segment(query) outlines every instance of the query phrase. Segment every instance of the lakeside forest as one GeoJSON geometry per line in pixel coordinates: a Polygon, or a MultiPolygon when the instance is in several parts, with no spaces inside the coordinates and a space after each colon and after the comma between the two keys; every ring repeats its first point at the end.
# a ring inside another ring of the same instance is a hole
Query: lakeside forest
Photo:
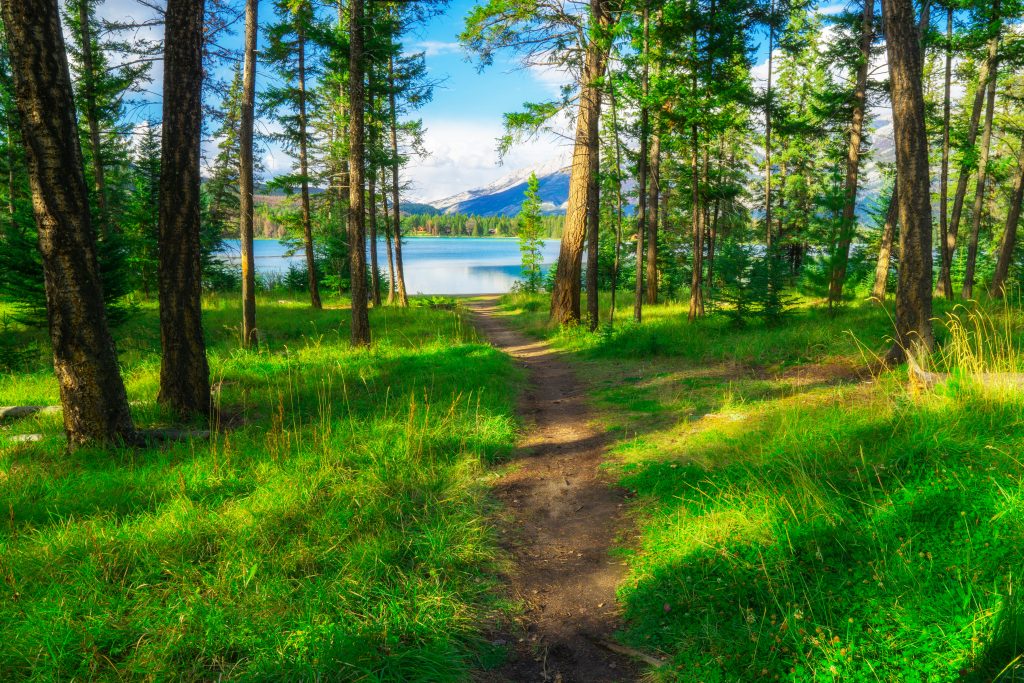
{"type": "MultiPolygon", "coordinates": [[[[400,219],[402,234],[408,237],[417,236],[486,237],[516,237],[519,233],[519,216],[485,216],[461,214],[406,212],[403,208],[400,219]]],[[[282,239],[286,241],[296,233],[288,229],[288,224],[293,224],[294,209],[289,204],[288,198],[279,196],[256,195],[254,199],[254,237],[258,239],[282,239]]],[[[563,218],[558,215],[541,215],[541,233],[546,238],[560,238],[563,218]]],[[[222,237],[237,237],[237,231],[233,233],[229,230],[222,237]]]]}
{"type": "Polygon", "coordinates": [[[573,148],[565,217],[544,215],[537,176],[530,177],[517,217],[426,215],[405,200],[412,164],[426,153],[419,111],[437,86],[412,37],[451,8],[429,0],[137,0],[141,13],[114,21],[102,0],[0,0],[0,655],[3,680],[700,681],[1011,681],[1024,679],[1024,616],[1019,548],[1024,540],[1024,380],[1018,230],[1024,193],[1021,5],[1015,0],[855,0],[838,7],[794,0],[481,0],[460,19],[462,50],[486,73],[507,64],[563,72],[570,84],[507,115],[498,154],[569,125],[573,148]],[[523,275],[513,292],[478,297],[412,296],[404,284],[402,241],[418,234],[516,235],[523,275]],[[257,277],[252,240],[269,229],[303,255],[304,271],[279,280],[257,277]],[[290,173],[271,175],[259,163],[271,143],[295,160],[290,173]],[[550,272],[541,264],[541,239],[559,235],[560,257],[550,272]],[[241,240],[240,267],[218,257],[224,238],[241,240]],[[144,123],[134,114],[154,92],[159,99],[144,123]]]}

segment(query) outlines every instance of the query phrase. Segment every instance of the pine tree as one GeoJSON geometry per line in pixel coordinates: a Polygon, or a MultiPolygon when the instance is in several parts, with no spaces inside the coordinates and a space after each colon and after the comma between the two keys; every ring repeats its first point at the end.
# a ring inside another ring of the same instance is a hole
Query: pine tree
{"type": "Polygon", "coordinates": [[[263,94],[265,107],[274,114],[283,131],[277,138],[296,159],[295,174],[278,177],[275,181],[279,186],[299,186],[301,207],[301,227],[311,304],[315,308],[321,307],[314,250],[310,188],[312,177],[311,149],[317,144],[312,138],[313,129],[310,125],[310,112],[320,108],[320,103],[316,101],[317,91],[310,86],[321,70],[319,60],[323,49],[316,39],[327,32],[316,14],[313,4],[308,0],[275,0],[274,6],[278,21],[267,30],[267,46],[263,53],[264,58],[274,69],[282,85],[266,89],[263,94]]]}
{"type": "Polygon", "coordinates": [[[531,173],[525,192],[525,196],[517,222],[522,268],[522,289],[529,293],[536,293],[540,289],[543,278],[542,266],[541,205],[539,194],[539,182],[535,173],[531,173]]]}
{"type": "MultiPolygon", "coordinates": [[[[582,256],[586,238],[586,219],[590,205],[588,195],[596,185],[590,181],[594,168],[589,157],[598,152],[597,127],[594,123],[600,109],[599,82],[604,73],[609,48],[607,34],[610,18],[607,0],[591,0],[587,13],[567,13],[561,6],[529,0],[491,0],[470,12],[460,39],[479,58],[482,65],[490,64],[496,51],[507,50],[521,54],[523,65],[573,66],[579,91],[568,205],[552,294],[550,315],[559,324],[579,322],[581,317],[582,256]]],[[[506,115],[506,147],[527,131],[536,131],[570,103],[567,98],[561,102],[527,103],[524,113],[506,115]]]]}
{"type": "Polygon", "coordinates": [[[256,289],[254,255],[254,183],[256,168],[254,149],[254,135],[256,60],[258,37],[258,0],[246,0],[245,36],[239,122],[239,209],[241,258],[242,322],[242,344],[247,347],[256,344],[256,289]]]}
{"type": "Polygon", "coordinates": [[[886,358],[891,362],[901,362],[908,352],[920,350],[930,351],[934,344],[932,328],[932,266],[930,185],[923,91],[921,80],[921,53],[912,0],[883,0],[883,9],[892,97],[897,174],[900,189],[897,193],[901,254],[896,304],[897,340],[886,358]]]}
{"type": "Polygon", "coordinates": [[[158,125],[148,122],[142,129],[136,148],[133,163],[132,183],[128,210],[121,227],[128,245],[128,270],[134,274],[133,287],[141,288],[144,296],[148,299],[156,288],[158,260],[159,193],[161,169],[161,139],[158,125]]]}
{"type": "Polygon", "coordinates": [[[202,324],[201,298],[202,286],[200,154],[202,109],[204,0],[169,0],[165,17],[165,42],[162,145],[159,202],[159,265],[158,274],[162,355],[158,399],[180,415],[207,414],[210,408],[209,370],[202,324]]]}
{"type": "Polygon", "coordinates": [[[241,154],[240,125],[242,98],[242,74],[241,65],[236,65],[230,86],[220,107],[221,117],[220,124],[214,132],[214,139],[218,140],[217,147],[217,154],[213,161],[208,178],[204,184],[204,193],[208,196],[207,222],[215,226],[219,233],[233,232],[234,226],[238,224],[240,212],[240,162],[241,154]]]}
{"type": "Polygon", "coordinates": [[[134,440],[134,428],[112,338],[106,320],[92,218],[90,214],[81,151],[76,128],[71,80],[56,0],[29,0],[0,4],[7,39],[32,191],[45,281],[50,338],[63,409],[64,426],[70,446],[75,447],[90,441],[134,440]],[[47,111],[46,121],[36,114],[47,111]]]}

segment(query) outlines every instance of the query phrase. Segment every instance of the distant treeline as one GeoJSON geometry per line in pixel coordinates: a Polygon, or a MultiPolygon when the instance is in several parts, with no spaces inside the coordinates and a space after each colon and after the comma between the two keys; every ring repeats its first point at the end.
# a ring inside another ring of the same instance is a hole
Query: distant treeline
{"type": "MultiPolygon", "coordinates": [[[[403,234],[410,235],[489,237],[513,237],[518,235],[519,218],[512,216],[478,216],[459,214],[410,214],[402,218],[403,234]]],[[[561,238],[564,220],[564,215],[541,216],[541,235],[545,238],[561,238]]]]}
{"type": "MultiPolygon", "coordinates": [[[[460,214],[432,214],[414,213],[402,217],[403,234],[410,235],[489,237],[518,237],[519,218],[515,216],[479,216],[460,214]]],[[[298,196],[290,197],[283,195],[260,194],[255,196],[254,229],[256,238],[279,239],[299,233],[299,213],[298,196]]],[[[549,215],[541,217],[541,233],[544,238],[561,238],[564,216],[549,215]]],[[[314,209],[320,204],[319,197],[314,197],[314,209]]],[[[233,233],[224,237],[236,237],[233,233]]]]}

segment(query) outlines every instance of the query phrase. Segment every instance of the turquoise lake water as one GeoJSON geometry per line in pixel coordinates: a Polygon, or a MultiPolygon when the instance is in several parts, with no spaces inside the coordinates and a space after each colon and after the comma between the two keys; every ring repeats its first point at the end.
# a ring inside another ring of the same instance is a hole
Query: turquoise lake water
{"type": "MultiPolygon", "coordinates": [[[[402,240],[404,270],[407,288],[410,294],[467,294],[508,292],[521,275],[521,257],[518,240],[495,238],[442,238],[419,237],[402,240]]],[[[276,240],[255,240],[254,247],[255,268],[258,273],[274,274],[286,272],[290,264],[303,265],[305,260],[301,253],[289,255],[289,248],[276,240]]],[[[558,261],[559,240],[544,240],[543,259],[546,268],[558,261]]],[[[237,264],[239,260],[239,240],[225,240],[224,259],[237,264]]],[[[378,251],[381,272],[387,274],[386,243],[380,241],[378,251]]]]}

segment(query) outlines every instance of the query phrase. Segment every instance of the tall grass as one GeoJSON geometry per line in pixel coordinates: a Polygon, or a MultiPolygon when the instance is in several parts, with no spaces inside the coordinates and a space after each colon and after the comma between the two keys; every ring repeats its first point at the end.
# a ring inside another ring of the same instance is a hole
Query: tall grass
{"type": "Polygon", "coordinates": [[[865,369],[861,348],[880,353],[891,341],[890,317],[876,306],[850,306],[836,316],[804,306],[783,326],[736,330],[714,318],[689,325],[680,306],[647,307],[643,326],[623,325],[615,333],[549,329],[523,300],[508,300],[509,317],[575,355],[615,443],[608,466],[637,497],[631,508],[639,534],[621,549],[630,571],[619,592],[628,619],[622,637],[632,646],[664,655],[669,663],[648,675],[657,681],[882,681],[1023,680],[1024,624],[1020,600],[1020,548],[1024,541],[1024,395],[1013,374],[1020,369],[1021,319],[1014,309],[983,306],[940,308],[939,347],[931,369],[950,374],[929,391],[910,391],[903,371],[872,377],[865,369]]]}
{"type": "MultiPolygon", "coordinates": [[[[457,311],[427,308],[375,310],[372,315],[377,341],[370,351],[349,348],[343,310],[312,311],[300,301],[261,300],[259,322],[266,340],[258,351],[237,348],[238,305],[215,296],[207,301],[205,321],[222,422],[211,441],[192,441],[147,450],[99,449],[64,452],[58,418],[47,417],[11,424],[0,433],[0,678],[39,680],[213,680],[221,678],[308,680],[458,680],[493,657],[478,631],[495,610],[496,545],[486,516],[485,466],[512,447],[515,424],[508,385],[518,379],[506,357],[478,342],[457,311]],[[42,431],[42,443],[10,443],[4,433],[42,431]]],[[[155,310],[120,331],[119,344],[134,414],[141,424],[160,424],[171,419],[154,401],[158,370],[155,310]]],[[[57,399],[54,382],[43,368],[0,378],[0,403],[48,403],[57,399]]]]}

